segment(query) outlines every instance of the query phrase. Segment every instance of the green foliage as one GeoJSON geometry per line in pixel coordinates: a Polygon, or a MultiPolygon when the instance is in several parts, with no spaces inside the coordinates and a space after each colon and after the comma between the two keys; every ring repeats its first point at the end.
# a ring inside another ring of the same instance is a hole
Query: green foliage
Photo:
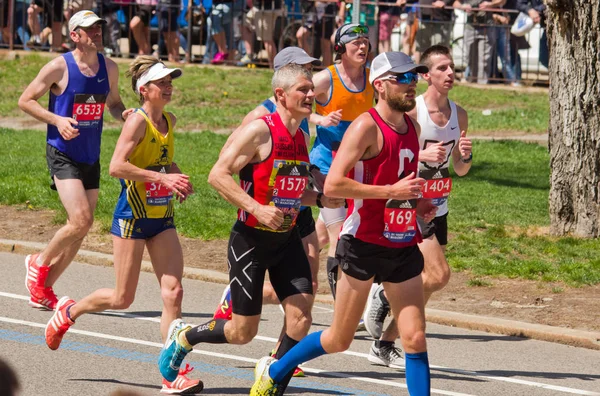
{"type": "MultiPolygon", "coordinates": [[[[263,69],[235,69],[210,67],[184,66],[184,76],[174,81],[175,90],[170,108],[178,117],[178,125],[180,131],[201,130],[230,130],[236,127],[244,116],[262,100],[271,96],[270,81],[273,73],[263,69]]],[[[528,133],[546,133],[549,119],[549,106],[547,93],[491,89],[487,90],[457,85],[452,92],[452,99],[469,111],[469,133],[478,133],[512,131],[522,131],[528,133]],[[484,109],[492,110],[492,114],[488,116],[481,115],[484,109]]],[[[27,85],[37,74],[42,66],[48,62],[48,58],[32,55],[11,61],[0,59],[0,81],[4,94],[0,98],[0,114],[7,116],[18,116],[22,115],[17,105],[18,98],[27,85]]],[[[129,107],[138,107],[138,100],[132,90],[130,80],[125,77],[127,63],[119,63],[120,74],[119,89],[124,102],[129,107]]],[[[118,127],[116,122],[106,115],[107,126],[118,127]]],[[[426,88],[425,83],[419,83],[418,92],[423,92],[426,88]]],[[[48,97],[42,97],[39,102],[46,105],[48,97]]]]}

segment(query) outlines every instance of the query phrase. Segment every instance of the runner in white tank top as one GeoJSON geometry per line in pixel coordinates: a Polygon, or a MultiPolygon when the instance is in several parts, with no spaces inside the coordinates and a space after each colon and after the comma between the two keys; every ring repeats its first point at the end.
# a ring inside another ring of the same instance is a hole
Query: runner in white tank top
{"type": "MultiPolygon", "coordinates": [[[[417,120],[421,128],[419,162],[419,176],[427,180],[422,197],[431,199],[438,208],[435,219],[429,223],[419,222],[424,241],[418,244],[424,258],[424,268],[422,273],[425,304],[435,291],[441,290],[449,282],[450,270],[445,257],[445,249],[447,242],[447,215],[448,211],[447,200],[452,188],[452,182],[449,172],[450,159],[457,176],[464,176],[471,168],[471,142],[466,136],[468,125],[468,117],[466,111],[447,98],[454,82],[454,64],[450,50],[444,46],[436,45],[426,50],[422,56],[421,62],[429,68],[429,72],[421,75],[428,82],[428,89],[424,94],[416,98],[416,107],[408,114],[417,120]]],[[[374,357],[383,355],[383,351],[378,350],[377,345],[385,345],[397,338],[397,327],[393,321],[381,335],[384,323],[370,323],[383,319],[389,306],[381,289],[377,288],[372,291],[370,302],[371,311],[365,313],[365,324],[368,329],[378,329],[378,333],[370,335],[380,339],[378,344],[373,343],[370,354],[370,361],[375,362],[374,357]]],[[[385,364],[391,367],[384,359],[380,359],[385,364]]]]}

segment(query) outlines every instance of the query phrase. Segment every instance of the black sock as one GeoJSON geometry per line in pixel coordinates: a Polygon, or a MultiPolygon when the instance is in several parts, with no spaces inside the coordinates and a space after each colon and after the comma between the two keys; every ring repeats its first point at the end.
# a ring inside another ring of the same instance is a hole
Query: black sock
{"type": "MultiPolygon", "coordinates": [[[[293,339],[286,334],[285,334],[275,356],[276,359],[279,359],[283,356],[299,342],[293,339]]],[[[285,376],[278,385],[278,394],[283,394],[289,383],[293,375],[295,368],[285,375],[285,376]]]]}
{"type": "Polygon", "coordinates": [[[388,341],[380,340],[376,340],[375,343],[375,345],[378,349],[384,346],[394,345],[396,343],[393,341],[388,341]]]}
{"type": "Polygon", "coordinates": [[[328,275],[328,279],[331,291],[334,299],[336,295],[337,277],[338,273],[338,265],[337,261],[335,257],[327,256],[327,264],[326,266],[328,275]]]}
{"type": "Polygon", "coordinates": [[[195,327],[185,333],[185,337],[192,346],[201,343],[210,343],[214,344],[227,343],[227,341],[224,332],[224,327],[228,320],[224,319],[212,319],[210,321],[195,327]]]}

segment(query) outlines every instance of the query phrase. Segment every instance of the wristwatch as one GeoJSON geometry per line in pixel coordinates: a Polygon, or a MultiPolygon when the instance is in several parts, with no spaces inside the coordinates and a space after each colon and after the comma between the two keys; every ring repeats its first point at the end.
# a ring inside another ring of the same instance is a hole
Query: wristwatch
{"type": "Polygon", "coordinates": [[[316,203],[318,208],[323,208],[323,206],[321,202],[321,198],[322,198],[324,194],[320,192],[319,192],[316,199],[316,203]]]}
{"type": "Polygon", "coordinates": [[[466,164],[466,163],[470,163],[472,160],[473,156],[472,152],[471,152],[468,158],[462,158],[462,155],[460,159],[461,161],[462,162],[466,164]]]}

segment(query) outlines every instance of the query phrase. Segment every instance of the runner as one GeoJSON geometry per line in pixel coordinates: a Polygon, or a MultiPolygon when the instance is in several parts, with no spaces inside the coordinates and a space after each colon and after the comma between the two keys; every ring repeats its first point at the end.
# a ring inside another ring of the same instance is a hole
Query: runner
{"type": "MultiPolygon", "coordinates": [[[[447,241],[447,219],[448,209],[447,200],[452,188],[452,182],[449,171],[449,163],[451,157],[455,173],[459,176],[464,176],[470,170],[472,157],[471,142],[466,136],[468,125],[468,116],[466,111],[448,98],[449,91],[453,88],[454,78],[454,64],[450,49],[442,45],[435,45],[426,50],[422,55],[422,62],[430,71],[422,75],[428,84],[427,92],[417,97],[415,109],[409,112],[410,116],[416,118],[421,126],[419,164],[420,176],[428,181],[424,187],[423,197],[432,199],[437,208],[436,216],[429,224],[419,220],[419,225],[424,239],[419,246],[424,258],[424,269],[422,274],[425,304],[432,294],[446,286],[450,277],[450,269],[445,256],[447,241]]],[[[372,344],[368,360],[372,362],[395,368],[403,366],[403,361],[399,349],[394,345],[394,341],[398,336],[396,323],[391,323],[382,335],[383,322],[389,311],[389,302],[381,286],[374,291],[369,301],[370,308],[365,316],[365,324],[368,332],[377,340],[372,344]]]]}
{"type": "Polygon", "coordinates": [[[51,188],[57,191],[68,216],[67,224],[58,230],[46,248],[40,253],[27,256],[25,260],[26,272],[26,286],[30,294],[29,306],[53,310],[58,300],[53,290],[54,284],[73,259],[93,222],[93,216],[98,198],[100,171],[99,160],[104,107],[107,106],[114,119],[124,120],[132,110],[126,111],[118,92],[118,69],[116,63],[97,52],[102,45],[102,24],[107,23],[91,11],[79,11],[69,21],[70,36],[75,45],[75,50],[54,59],[44,66],[19,98],[19,106],[24,112],[47,124],[47,137],[46,156],[51,179],[51,188]],[[44,109],[37,101],[50,90],[48,110],[44,109]]]}
{"type": "MultiPolygon", "coordinates": [[[[162,339],[166,340],[168,326],[174,320],[181,317],[183,255],[174,224],[174,198],[182,202],[194,191],[188,178],[173,161],[175,116],[163,109],[171,100],[173,90],[172,79],[180,77],[182,73],[181,69],[170,69],[157,59],[150,56],[138,56],[130,65],[128,75],[132,77],[132,88],[139,96],[141,106],[126,121],[116,146],[110,165],[111,176],[120,178],[122,188],[115,210],[112,228],[116,284],[114,289],[99,289],[77,302],[65,296],[58,301],[56,310],[46,327],[45,333],[47,346],[53,350],[58,349],[64,335],[80,316],[86,313],[99,312],[109,309],[127,309],[134,301],[144,250],[148,249],[154,270],[160,284],[163,307],[160,327],[162,339]]],[[[203,387],[202,381],[188,379],[185,375],[192,369],[187,367],[177,373],[171,382],[163,380],[162,393],[199,393],[203,387]]]]}
{"type": "MultiPolygon", "coordinates": [[[[366,66],[370,45],[368,37],[368,27],[357,24],[345,24],[336,31],[334,48],[337,58],[340,62],[331,66],[315,75],[314,79],[316,99],[316,113],[321,116],[336,114],[341,120],[338,125],[324,126],[317,125],[317,137],[310,154],[310,160],[324,175],[328,174],[334,152],[351,122],[361,114],[369,110],[373,106],[374,93],[373,88],[369,83],[369,71],[366,66]]],[[[323,222],[327,230],[327,236],[320,235],[319,240],[322,246],[329,241],[327,264],[328,277],[332,293],[335,299],[335,285],[338,273],[335,258],[336,244],[341,227],[346,216],[346,209],[343,207],[335,209],[325,208],[320,209],[319,222],[323,222]]],[[[321,229],[317,223],[317,233],[321,229]]]]}
{"type": "MultiPolygon", "coordinates": [[[[299,129],[300,121],[311,114],[314,97],[311,75],[302,65],[290,64],[275,71],[272,84],[277,104],[275,112],[250,123],[235,136],[229,138],[230,142],[209,174],[209,183],[229,202],[238,207],[238,219],[232,229],[228,249],[229,272],[233,310],[232,320],[215,319],[194,328],[179,321],[172,322],[169,332],[169,338],[159,357],[159,369],[166,380],[173,380],[186,354],[199,342],[246,344],[257,334],[262,306],[263,282],[267,270],[276,293],[284,309],[287,331],[275,356],[281,357],[308,333],[311,323],[311,311],[313,296],[310,265],[304,252],[300,236],[295,227],[300,205],[314,205],[318,196],[316,192],[306,189],[308,184],[309,162],[304,134],[299,129]],[[239,173],[240,185],[231,176],[239,173]]],[[[333,206],[343,204],[343,200],[321,200],[333,206]]],[[[287,381],[292,376],[293,366],[286,375],[287,381]]]]}
{"type": "MultiPolygon", "coordinates": [[[[300,235],[311,269],[313,294],[315,294],[318,288],[319,248],[315,228],[315,224],[310,206],[302,206],[296,222],[296,227],[300,235]]],[[[317,66],[321,64],[319,60],[310,56],[300,48],[291,46],[284,49],[275,56],[274,63],[275,71],[288,64],[295,64],[302,65],[311,72],[313,65],[317,66]]],[[[276,111],[275,97],[270,97],[264,101],[246,116],[239,127],[231,135],[239,134],[244,127],[251,122],[261,118],[276,111]]],[[[213,318],[232,320],[232,310],[230,286],[228,285],[223,292],[220,302],[214,314],[213,318]]],[[[270,281],[265,281],[263,288],[263,304],[281,304],[270,281]]],[[[307,117],[300,124],[300,128],[304,134],[307,147],[310,142],[310,132],[307,117]]],[[[305,377],[304,371],[297,367],[294,371],[294,377],[305,377]]],[[[319,117],[319,122],[337,122],[331,117],[319,117]]],[[[225,150],[236,136],[226,142],[221,152],[225,150]]],[[[285,333],[285,320],[281,335],[281,338],[285,333]]],[[[275,355],[279,343],[270,354],[275,355]]],[[[316,205],[323,206],[319,198],[316,205]]],[[[311,170],[315,173],[319,171],[311,170]]],[[[317,176],[322,178],[322,174],[317,176]]],[[[313,112],[312,116],[316,116],[313,112]]]]}
{"type": "Polygon", "coordinates": [[[430,378],[425,336],[425,323],[422,279],[423,257],[416,245],[422,239],[415,220],[417,215],[432,219],[436,208],[427,200],[420,199],[425,180],[414,177],[418,171],[418,124],[404,113],[415,107],[415,90],[419,72],[426,72],[428,68],[416,64],[405,54],[397,52],[379,54],[373,61],[370,80],[379,97],[377,105],[352,123],[345,135],[326,180],[325,191],[330,195],[352,198],[349,202],[349,213],[342,229],[336,252],[336,260],[340,263],[341,271],[337,286],[337,296],[332,326],[325,331],[312,333],[279,360],[268,357],[260,359],[255,368],[256,381],[250,395],[282,394],[285,388],[282,378],[292,367],[324,354],[345,351],[351,343],[373,280],[382,281],[390,297],[393,312],[402,330],[402,343],[407,353],[406,376],[409,393],[413,396],[430,395],[430,378]]]}

